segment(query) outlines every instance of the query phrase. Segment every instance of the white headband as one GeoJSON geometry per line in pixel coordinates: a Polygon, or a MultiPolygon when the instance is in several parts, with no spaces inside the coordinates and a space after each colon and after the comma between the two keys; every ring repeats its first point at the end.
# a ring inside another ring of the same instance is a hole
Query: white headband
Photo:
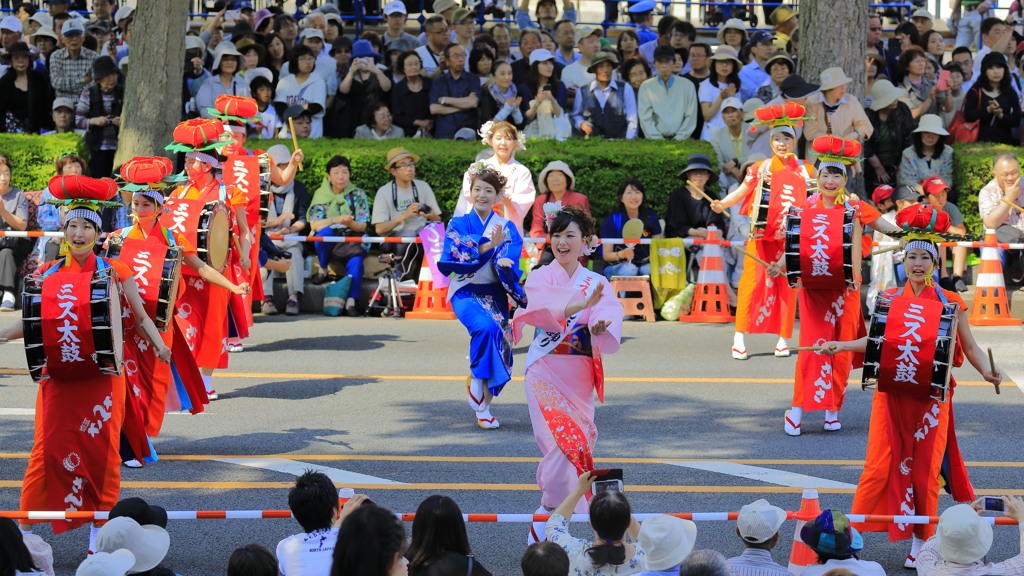
{"type": "Polygon", "coordinates": [[[212,165],[213,168],[219,168],[221,167],[219,163],[216,158],[210,155],[200,152],[193,151],[186,153],[186,158],[195,159],[212,165]]]}
{"type": "Polygon", "coordinates": [[[925,250],[931,254],[934,261],[938,261],[938,253],[933,243],[926,240],[912,240],[907,242],[904,249],[904,253],[908,252],[912,249],[921,249],[925,250]]]}

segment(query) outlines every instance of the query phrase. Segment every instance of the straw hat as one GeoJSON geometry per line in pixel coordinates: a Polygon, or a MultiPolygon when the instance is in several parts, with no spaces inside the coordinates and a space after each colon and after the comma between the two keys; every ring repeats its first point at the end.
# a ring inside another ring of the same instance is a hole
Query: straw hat
{"type": "Polygon", "coordinates": [[[874,111],[878,111],[886,108],[905,94],[907,90],[894,86],[889,80],[877,80],[872,87],[871,94],[873,99],[869,109],[874,111]]]}
{"type": "Polygon", "coordinates": [[[971,564],[983,558],[990,549],[993,539],[993,530],[991,525],[984,519],[968,504],[959,504],[949,508],[941,514],[937,527],[935,536],[937,549],[945,561],[960,564],[971,564]]]}
{"type": "Polygon", "coordinates": [[[914,130],[914,133],[925,132],[945,136],[949,135],[948,131],[944,128],[942,119],[940,116],[933,114],[925,114],[920,117],[918,128],[914,130]]]}
{"type": "Polygon", "coordinates": [[[737,67],[737,71],[744,66],[738,57],[736,51],[732,48],[728,46],[719,46],[712,57],[709,59],[714,61],[721,60],[732,60],[737,67]]]}
{"type": "Polygon", "coordinates": [[[746,42],[747,36],[747,29],[743,21],[737,18],[731,18],[726,21],[719,29],[717,33],[717,40],[719,44],[724,44],[724,35],[726,30],[733,29],[740,31],[743,35],[744,42],[746,42]]]}
{"type": "Polygon", "coordinates": [[[400,147],[394,148],[388,151],[384,168],[389,171],[393,166],[393,165],[403,158],[410,157],[415,162],[419,162],[420,157],[407,151],[405,148],[400,147]]]}
{"type": "Polygon", "coordinates": [[[830,67],[821,72],[820,77],[822,91],[827,91],[852,82],[851,78],[847,77],[843,69],[839,67],[830,67]]]}
{"type": "Polygon", "coordinates": [[[235,45],[237,51],[244,54],[244,52],[251,48],[255,49],[257,51],[259,60],[262,61],[266,58],[267,53],[265,47],[250,38],[241,38],[235,45]]]}

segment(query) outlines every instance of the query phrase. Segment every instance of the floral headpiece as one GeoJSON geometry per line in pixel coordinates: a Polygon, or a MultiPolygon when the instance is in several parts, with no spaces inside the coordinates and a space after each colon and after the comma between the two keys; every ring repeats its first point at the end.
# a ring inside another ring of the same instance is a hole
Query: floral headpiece
{"type": "MultiPolygon", "coordinates": [[[[560,200],[555,202],[547,202],[543,204],[543,210],[545,218],[545,226],[550,233],[550,226],[559,213],[563,212],[563,207],[560,200]]],[[[586,256],[589,256],[597,250],[601,243],[596,234],[584,238],[584,244],[581,249],[581,253],[586,256]]]]}
{"type": "MultiPolygon", "coordinates": [[[[496,123],[492,120],[489,120],[481,126],[478,133],[480,136],[483,145],[487,146],[491,145],[489,141],[494,132],[493,128],[496,123]]],[[[519,149],[526,150],[525,142],[526,142],[525,132],[517,130],[517,148],[519,149]]]]}
{"type": "Polygon", "coordinates": [[[500,198],[504,194],[507,183],[507,178],[502,175],[496,170],[489,166],[483,161],[479,161],[471,164],[467,172],[470,175],[471,181],[481,174],[488,173],[494,174],[497,178],[499,183],[499,188],[497,192],[500,198]]]}

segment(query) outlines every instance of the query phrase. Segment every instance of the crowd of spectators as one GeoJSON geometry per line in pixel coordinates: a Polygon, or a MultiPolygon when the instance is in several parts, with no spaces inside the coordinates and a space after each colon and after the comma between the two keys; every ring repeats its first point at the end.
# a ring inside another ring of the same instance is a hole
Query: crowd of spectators
{"type": "MultiPolygon", "coordinates": [[[[299,138],[397,138],[474,139],[487,122],[506,122],[529,138],[566,138],[707,140],[718,157],[689,177],[730,192],[759,158],[770,156],[766,128],[750,129],[754,111],[765,105],[799,103],[814,119],[797,128],[801,156],[813,161],[807,141],[829,134],[862,141],[865,161],[852,169],[864,173],[864,200],[880,186],[904,186],[931,202],[925,181],[938,176],[948,190],[952,175],[954,132],[975,124],[980,142],[1020,143],[1024,37],[1007,21],[996,18],[988,2],[958,1],[950,24],[956,39],[951,51],[926,10],[919,9],[883,41],[881,16],[870,15],[864,75],[868,88],[863,102],[846,90],[853,72],[832,66],[812,80],[795,74],[799,51],[799,18],[785,5],[769,14],[770,29],[750,29],[742,19],[728,19],[718,28],[714,43],[698,42],[695,26],[668,14],[659,16],[654,0],[631,4],[629,26],[578,25],[576,8],[570,0],[523,0],[516,6],[486,3],[487,21],[452,0],[434,0],[421,25],[401,0],[377,5],[384,30],[350,36],[336,4],[327,2],[308,14],[287,14],[277,5],[255,10],[247,0],[218,2],[218,12],[187,31],[182,83],[182,118],[207,116],[217,95],[230,94],[255,97],[262,121],[249,127],[251,137],[288,137],[290,119],[299,138]]],[[[54,0],[42,10],[32,2],[20,2],[0,22],[0,132],[47,133],[82,133],[89,157],[74,164],[93,177],[113,174],[134,19],[133,6],[97,0],[75,12],[65,0],[54,0]]],[[[450,184],[415,180],[415,150],[398,163],[387,161],[394,180],[371,197],[360,189],[344,155],[336,158],[318,190],[292,185],[274,190],[280,204],[288,197],[309,211],[281,210],[268,228],[281,233],[415,235],[428,222],[443,219],[431,188],[450,184]]],[[[642,173],[618,186],[618,207],[601,228],[610,234],[635,217],[644,222],[644,238],[702,237],[712,223],[738,238],[745,223],[737,214],[725,221],[709,212],[701,191],[685,185],[674,192],[664,215],[648,209],[642,173]]],[[[269,280],[283,275],[287,283],[286,313],[296,313],[306,275],[317,285],[337,276],[328,269],[333,259],[353,280],[345,311],[356,314],[366,245],[290,242],[277,248],[264,273],[269,280]],[[319,267],[303,268],[303,256],[316,254],[319,267]]],[[[578,190],[568,157],[540,175],[533,198],[578,203],[594,190],[578,190]]],[[[621,246],[602,250],[593,260],[609,274],[646,274],[650,261],[645,248],[621,246]]],[[[10,241],[0,251],[0,309],[6,310],[16,288],[4,270],[22,267],[33,247],[10,241]]],[[[979,211],[1013,242],[1023,235],[1019,217],[982,191],[979,211]]],[[[2,227],[54,229],[42,212],[18,216],[15,189],[7,188],[2,227]]],[[[130,223],[127,207],[108,210],[103,228],[116,229],[130,223]]],[[[949,283],[963,290],[965,250],[957,250],[949,283]]],[[[402,254],[402,278],[415,280],[421,254],[402,254]]],[[[950,189],[940,204],[948,213],[956,210],[957,192],[950,189]]],[[[544,235],[536,217],[526,221],[532,235],[544,235]]],[[[40,242],[39,260],[54,247],[40,242]]],[[[264,312],[278,312],[271,301],[264,312]]]]}
{"type": "MultiPolygon", "coordinates": [[[[333,482],[323,472],[305,471],[288,492],[288,506],[301,531],[275,543],[250,543],[231,552],[227,562],[227,576],[345,576],[355,574],[379,576],[490,576],[488,552],[473,552],[462,511],[452,497],[431,495],[417,506],[409,538],[398,515],[360,493],[343,500],[333,482]]],[[[523,576],[596,576],[637,574],[651,576],[793,576],[774,554],[788,512],[761,498],[740,508],[734,529],[744,552],[729,559],[713,548],[695,549],[700,534],[696,523],[665,514],[649,515],[642,523],[634,517],[627,494],[617,489],[600,490],[588,500],[589,526],[573,536],[569,520],[578,501],[590,492],[597,476],[588,471],[544,525],[544,538],[524,549],[520,565],[523,576]]],[[[941,514],[934,537],[926,542],[917,556],[917,571],[923,576],[976,576],[990,574],[1017,576],[1024,574],[1024,501],[1019,497],[1001,497],[1005,516],[1019,522],[1020,554],[996,564],[985,559],[994,541],[991,520],[984,517],[984,500],[949,507],[941,514]]],[[[173,543],[167,531],[168,512],[135,496],[119,502],[110,512],[110,520],[97,530],[87,558],[78,568],[77,576],[175,576],[176,572],[164,563],[173,543]]],[[[886,576],[881,564],[867,559],[864,539],[842,511],[826,510],[802,527],[797,538],[814,552],[814,563],[801,569],[805,576],[886,576]]],[[[53,550],[36,534],[20,531],[14,521],[0,517],[0,576],[53,574],[53,550]]],[[[219,553],[204,549],[204,556],[219,553]]],[[[721,549],[737,546],[719,543],[721,549]]]]}

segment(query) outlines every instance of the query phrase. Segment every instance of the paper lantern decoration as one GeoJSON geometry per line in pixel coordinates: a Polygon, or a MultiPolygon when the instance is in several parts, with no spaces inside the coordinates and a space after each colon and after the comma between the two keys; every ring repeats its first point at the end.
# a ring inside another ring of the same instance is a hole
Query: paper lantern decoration
{"type": "Polygon", "coordinates": [[[161,181],[172,174],[174,168],[173,164],[169,159],[162,157],[135,157],[124,164],[121,169],[121,176],[124,181],[135,184],[153,184],[161,181]]]}
{"type": "Polygon", "coordinates": [[[113,179],[107,178],[98,179],[77,175],[70,176],[55,176],[48,182],[48,189],[55,199],[65,201],[77,200],[110,201],[117,193],[117,184],[113,179]]]}
{"type": "Polygon", "coordinates": [[[860,142],[831,136],[824,136],[813,139],[812,148],[814,154],[825,159],[833,159],[851,163],[859,159],[862,150],[862,146],[860,142]]]}
{"type": "Polygon", "coordinates": [[[948,231],[951,225],[949,216],[946,212],[939,210],[935,210],[930,204],[917,204],[906,208],[902,210],[897,214],[896,221],[897,226],[905,230],[912,229],[940,233],[944,233],[948,231]]]}

